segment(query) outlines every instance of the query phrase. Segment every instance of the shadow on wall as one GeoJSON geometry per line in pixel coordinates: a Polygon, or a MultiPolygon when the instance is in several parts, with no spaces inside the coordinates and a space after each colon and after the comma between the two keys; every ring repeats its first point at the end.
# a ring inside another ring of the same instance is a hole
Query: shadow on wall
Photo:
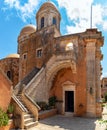
{"type": "Polygon", "coordinates": [[[9,105],[11,99],[12,91],[12,83],[11,82],[7,77],[2,71],[1,69],[0,71],[0,108],[1,108],[5,111],[7,111],[7,109],[9,105]]]}

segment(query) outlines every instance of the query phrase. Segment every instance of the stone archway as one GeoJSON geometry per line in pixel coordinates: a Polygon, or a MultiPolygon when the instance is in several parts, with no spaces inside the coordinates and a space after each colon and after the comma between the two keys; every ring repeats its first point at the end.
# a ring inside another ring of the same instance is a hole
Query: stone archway
{"type": "Polygon", "coordinates": [[[48,68],[47,71],[46,75],[47,79],[46,78],[48,90],[49,91],[52,85],[52,82],[58,71],[64,68],[69,68],[67,67],[71,68],[72,72],[75,73],[76,73],[76,65],[75,61],[71,61],[70,60],[66,61],[59,61],[55,62],[52,66],[46,67],[48,68]]]}
{"type": "MultiPolygon", "coordinates": [[[[68,72],[72,74],[70,75],[74,75],[76,72],[76,63],[73,61],[68,60],[64,61],[60,61],[54,62],[55,63],[48,67],[46,72],[47,82],[47,94],[50,94],[51,87],[53,86],[54,79],[57,77],[61,70],[63,70],[70,71],[68,72]]],[[[64,98],[63,94],[63,86],[64,85],[60,84],[60,91],[62,91],[60,94],[60,96],[61,98],[58,98],[57,107],[59,113],[62,114],[64,113],[64,99],[63,100],[62,97],[64,98]]],[[[73,84],[71,82],[70,80],[70,84],[73,84]]],[[[57,94],[55,96],[59,94],[54,93],[57,94]]],[[[67,79],[66,80],[67,82],[67,79]]]]}

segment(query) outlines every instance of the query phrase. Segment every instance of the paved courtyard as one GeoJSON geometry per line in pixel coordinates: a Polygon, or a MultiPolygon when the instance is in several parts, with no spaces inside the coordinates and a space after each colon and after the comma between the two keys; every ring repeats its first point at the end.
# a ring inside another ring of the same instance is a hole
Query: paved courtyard
{"type": "Polygon", "coordinates": [[[67,116],[58,115],[42,120],[39,121],[39,125],[34,128],[28,129],[31,130],[95,130],[95,121],[98,119],[94,118],[89,118],[75,117],[67,116]]]}

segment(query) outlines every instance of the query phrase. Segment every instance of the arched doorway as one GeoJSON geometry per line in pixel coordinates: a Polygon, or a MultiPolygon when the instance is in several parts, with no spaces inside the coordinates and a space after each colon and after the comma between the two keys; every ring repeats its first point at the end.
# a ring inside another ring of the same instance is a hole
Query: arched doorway
{"type": "Polygon", "coordinates": [[[75,77],[74,79],[75,75],[72,72],[71,68],[69,67],[67,68],[63,68],[57,72],[57,73],[54,78],[52,82],[52,85],[49,91],[49,97],[55,96],[57,100],[56,105],[57,109],[59,114],[74,113],[75,113],[75,85],[73,84],[75,77]]]}

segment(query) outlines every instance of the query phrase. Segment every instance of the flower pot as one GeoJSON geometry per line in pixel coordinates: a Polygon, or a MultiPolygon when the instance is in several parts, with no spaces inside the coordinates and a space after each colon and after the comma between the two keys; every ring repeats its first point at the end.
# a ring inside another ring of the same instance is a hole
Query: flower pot
{"type": "Polygon", "coordinates": [[[0,127],[0,130],[9,130],[14,127],[13,122],[11,119],[8,124],[8,125],[0,127]]]}
{"type": "Polygon", "coordinates": [[[12,119],[13,115],[13,113],[8,113],[8,118],[11,119],[12,119]]]}

